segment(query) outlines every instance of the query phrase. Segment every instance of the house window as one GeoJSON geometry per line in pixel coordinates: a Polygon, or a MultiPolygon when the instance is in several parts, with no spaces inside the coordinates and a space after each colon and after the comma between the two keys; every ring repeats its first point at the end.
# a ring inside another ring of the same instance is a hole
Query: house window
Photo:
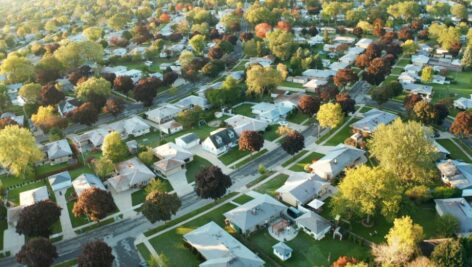
{"type": "Polygon", "coordinates": [[[222,143],[222,138],[220,136],[216,136],[215,141],[216,139],[217,144],[221,145],[223,142],[222,143]]]}

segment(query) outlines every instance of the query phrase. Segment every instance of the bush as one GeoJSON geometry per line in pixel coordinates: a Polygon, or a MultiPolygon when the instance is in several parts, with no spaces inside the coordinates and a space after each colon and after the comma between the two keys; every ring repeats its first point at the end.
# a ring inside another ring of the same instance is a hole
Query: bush
{"type": "Polygon", "coordinates": [[[432,193],[433,198],[446,198],[459,197],[460,195],[460,191],[459,189],[445,186],[437,186],[439,187],[435,187],[432,193]]]}
{"type": "Polygon", "coordinates": [[[437,220],[436,225],[437,227],[436,230],[439,238],[440,237],[446,238],[454,236],[459,229],[459,222],[454,216],[447,214],[443,216],[442,216],[437,220]]]}
{"type": "Polygon", "coordinates": [[[266,169],[264,165],[262,164],[260,164],[258,168],[258,172],[261,174],[262,174],[266,173],[266,169]]]}
{"type": "Polygon", "coordinates": [[[432,196],[432,195],[429,188],[426,186],[420,185],[422,186],[415,186],[410,188],[406,190],[405,195],[412,200],[418,202],[425,202],[431,200],[432,196]]]}

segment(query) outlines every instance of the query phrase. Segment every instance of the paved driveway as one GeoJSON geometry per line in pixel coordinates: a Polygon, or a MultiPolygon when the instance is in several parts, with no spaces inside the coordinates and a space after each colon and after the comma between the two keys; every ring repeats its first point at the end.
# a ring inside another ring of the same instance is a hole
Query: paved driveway
{"type": "Polygon", "coordinates": [[[61,212],[60,219],[63,235],[63,239],[71,238],[76,236],[71,223],[69,213],[67,206],[67,202],[65,198],[65,194],[67,189],[62,189],[64,190],[54,192],[56,200],[57,205],[61,207],[62,208],[61,212]]]}
{"type": "Polygon", "coordinates": [[[185,170],[182,170],[177,173],[174,174],[167,177],[168,182],[169,181],[177,195],[180,197],[190,193],[193,191],[193,186],[189,185],[185,174],[185,170]]]}

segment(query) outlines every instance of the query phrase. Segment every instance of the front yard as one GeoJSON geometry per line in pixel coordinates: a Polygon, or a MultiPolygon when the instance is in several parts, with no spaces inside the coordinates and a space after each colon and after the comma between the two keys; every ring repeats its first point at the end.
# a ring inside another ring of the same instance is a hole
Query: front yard
{"type": "Polygon", "coordinates": [[[212,165],[209,161],[199,156],[195,155],[194,154],[193,161],[186,165],[186,172],[187,182],[190,183],[194,182],[195,180],[196,175],[203,169],[212,165]]]}
{"type": "Polygon", "coordinates": [[[449,84],[430,84],[433,88],[433,97],[432,101],[436,102],[441,99],[448,97],[451,97],[455,99],[462,97],[470,98],[470,94],[472,93],[472,71],[466,72],[451,72],[446,76],[454,81],[449,84]]]}
{"type": "Polygon", "coordinates": [[[235,147],[228,152],[223,155],[218,157],[223,163],[224,164],[228,166],[229,165],[246,156],[250,154],[250,152],[248,151],[242,151],[237,147],[235,147]]]}
{"type": "Polygon", "coordinates": [[[460,160],[466,162],[472,162],[462,150],[454,143],[451,140],[447,139],[437,139],[436,141],[442,146],[446,149],[451,153],[450,155],[451,159],[453,159],[460,160]]]}
{"type": "Polygon", "coordinates": [[[288,178],[288,175],[282,174],[278,174],[280,175],[275,176],[265,183],[256,188],[255,191],[256,191],[263,194],[268,194],[272,196],[276,196],[276,190],[282,186],[288,178]]]}
{"type": "Polygon", "coordinates": [[[254,116],[252,113],[252,104],[249,104],[245,103],[233,108],[232,111],[233,114],[237,114],[242,115],[249,117],[253,117],[254,116]]]}
{"type": "Polygon", "coordinates": [[[302,160],[303,161],[298,162],[291,167],[290,168],[291,171],[299,172],[303,172],[305,171],[304,166],[305,168],[305,165],[313,163],[313,161],[315,161],[323,157],[325,155],[316,152],[312,152],[302,160]]]}

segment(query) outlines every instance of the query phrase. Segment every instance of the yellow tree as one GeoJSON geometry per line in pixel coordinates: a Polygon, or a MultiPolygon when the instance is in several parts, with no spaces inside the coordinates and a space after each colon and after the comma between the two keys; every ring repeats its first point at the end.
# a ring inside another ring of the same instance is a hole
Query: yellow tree
{"type": "Polygon", "coordinates": [[[35,126],[36,126],[47,132],[50,129],[54,127],[64,128],[67,124],[67,121],[58,115],[54,106],[40,106],[38,109],[37,113],[32,115],[31,119],[35,126]]]}
{"type": "Polygon", "coordinates": [[[341,124],[343,122],[344,118],[341,105],[337,103],[336,104],[332,103],[328,103],[321,105],[319,110],[317,113],[316,117],[318,121],[320,126],[324,128],[335,128],[341,124]]]}
{"type": "Polygon", "coordinates": [[[6,126],[3,130],[0,130],[0,165],[4,168],[9,170],[13,175],[18,176],[26,172],[31,164],[44,158],[43,152],[39,149],[32,134],[28,129],[20,127],[17,125],[6,126]]]}
{"type": "Polygon", "coordinates": [[[263,67],[260,65],[252,65],[246,72],[247,76],[246,80],[247,88],[248,86],[246,93],[261,96],[264,94],[269,92],[277,87],[282,81],[281,76],[277,70],[271,67],[263,67]]]}
{"type": "Polygon", "coordinates": [[[27,58],[21,57],[14,53],[11,53],[2,63],[0,68],[0,72],[7,75],[8,81],[12,83],[23,82],[33,79],[34,75],[34,65],[27,58]]]}
{"type": "Polygon", "coordinates": [[[105,157],[109,159],[114,162],[118,162],[124,159],[129,154],[128,149],[126,145],[121,138],[120,134],[118,132],[114,131],[105,136],[101,149],[104,157],[105,157]]]}

